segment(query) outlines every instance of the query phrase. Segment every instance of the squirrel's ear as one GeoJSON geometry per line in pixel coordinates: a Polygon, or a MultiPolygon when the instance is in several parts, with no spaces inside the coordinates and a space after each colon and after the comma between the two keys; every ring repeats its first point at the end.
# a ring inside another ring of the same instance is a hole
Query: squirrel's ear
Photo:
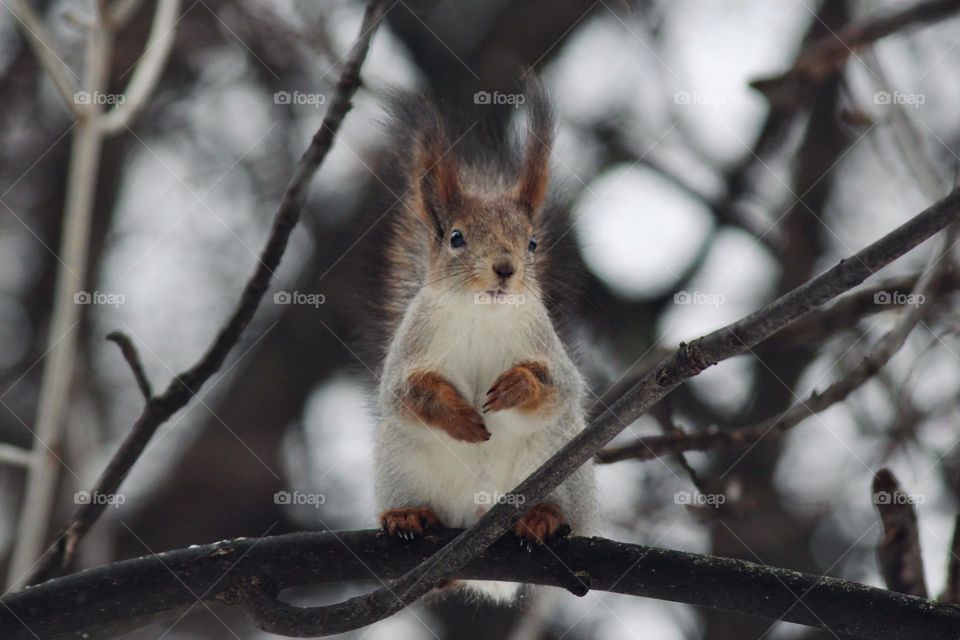
{"type": "Polygon", "coordinates": [[[518,181],[514,189],[514,196],[520,204],[526,208],[532,218],[538,214],[547,192],[551,148],[554,132],[554,118],[549,102],[543,89],[536,81],[529,81],[526,87],[528,118],[526,143],[518,181]]]}
{"type": "Polygon", "coordinates": [[[445,232],[445,223],[462,199],[462,193],[456,157],[442,129],[438,126],[422,132],[417,143],[417,175],[412,178],[418,182],[420,194],[418,208],[425,222],[431,226],[440,238],[445,232]]]}

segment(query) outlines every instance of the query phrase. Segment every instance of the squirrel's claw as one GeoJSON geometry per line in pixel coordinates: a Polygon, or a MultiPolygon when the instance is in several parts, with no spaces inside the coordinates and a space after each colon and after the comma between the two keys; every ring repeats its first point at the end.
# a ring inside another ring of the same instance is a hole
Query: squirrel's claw
{"type": "Polygon", "coordinates": [[[402,507],[386,510],[380,514],[381,530],[387,535],[409,541],[423,535],[425,530],[432,527],[442,526],[435,513],[427,507],[402,507]]]}

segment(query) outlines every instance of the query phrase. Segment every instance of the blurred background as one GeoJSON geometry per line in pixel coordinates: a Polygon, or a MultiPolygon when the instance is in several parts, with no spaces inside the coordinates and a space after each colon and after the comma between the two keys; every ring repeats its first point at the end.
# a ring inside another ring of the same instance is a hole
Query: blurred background
{"type": "MultiPolygon", "coordinates": [[[[392,4],[363,70],[364,85],[316,181],[275,283],[242,341],[189,408],[163,425],[121,489],[123,502],[110,508],[78,551],[77,568],[230,537],[273,535],[293,530],[372,528],[371,363],[362,348],[366,274],[377,249],[368,214],[384,190],[375,171],[383,151],[383,95],[392,87],[429,89],[505,129],[518,111],[510,104],[475,104],[477,91],[512,93],[521,74],[532,68],[554,97],[560,121],[553,177],[569,206],[575,252],[560,275],[581,281],[581,292],[565,314],[600,409],[674,346],[745,315],[879,237],[929,204],[894,136],[893,113],[905,113],[944,190],[954,178],[960,144],[958,18],[883,39],[875,48],[877,66],[855,56],[841,75],[774,110],[749,81],[787,70],[805,42],[905,2],[831,0],[402,0],[392,4]],[[274,498],[279,490],[313,499],[284,501],[274,498]]],[[[233,306],[253,267],[294,164],[321,120],[364,9],[358,1],[200,0],[182,3],[169,60],[142,114],[105,144],[96,183],[88,273],[75,289],[91,295],[75,331],[80,351],[70,392],[51,536],[73,512],[76,492],[90,487],[142,408],[142,398],[108,331],[123,330],[139,348],[148,375],[159,390],[200,356],[233,306]]],[[[607,538],[731,557],[881,586],[873,551],[883,532],[870,496],[873,473],[889,466],[916,501],[928,587],[933,596],[942,591],[960,493],[957,420],[960,346],[950,290],[946,290],[890,364],[848,400],[753,448],[599,465],[607,538]],[[699,485],[723,504],[688,504],[699,485]]],[[[2,0],[0,24],[0,442],[29,449],[47,351],[74,121],[21,35],[9,0],[2,0]]],[[[842,320],[779,336],[694,378],[669,398],[673,422],[687,430],[742,427],[772,416],[844,375],[897,320],[897,305],[865,304],[842,320]]],[[[833,637],[801,627],[641,598],[593,592],[581,600],[565,594],[562,608],[514,638],[772,639],[833,637]]],[[[503,638],[517,626],[520,612],[450,603],[411,609],[350,636],[358,638],[503,638]]],[[[236,611],[196,606],[186,617],[129,633],[126,638],[253,638],[262,636],[236,611]]],[[[92,1],[34,2],[60,46],[60,57],[79,72],[92,1]]],[[[117,37],[107,87],[120,92],[147,42],[154,2],[142,2],[117,37]]],[[[25,486],[24,469],[0,464],[0,559],[12,550],[25,486]]],[[[934,247],[930,242],[879,274],[888,278],[918,273],[934,247]]],[[[631,426],[616,443],[663,431],[649,415],[631,426]]],[[[304,596],[332,602],[370,586],[346,586],[304,596]]]]}

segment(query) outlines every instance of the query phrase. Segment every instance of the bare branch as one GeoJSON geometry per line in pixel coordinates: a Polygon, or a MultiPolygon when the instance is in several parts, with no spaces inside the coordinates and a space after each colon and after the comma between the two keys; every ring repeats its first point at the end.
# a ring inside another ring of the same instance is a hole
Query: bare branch
{"type": "Polygon", "coordinates": [[[43,68],[50,77],[69,110],[80,120],[84,117],[85,111],[80,108],[75,99],[75,95],[78,89],[76,80],[69,68],[56,52],[53,35],[47,29],[42,20],[35,12],[29,0],[16,0],[16,10],[15,14],[25,38],[33,50],[35,55],[43,68]]]}
{"type": "Polygon", "coordinates": [[[884,529],[884,534],[877,548],[878,565],[885,582],[891,590],[910,595],[927,598],[927,591],[925,583],[923,563],[920,548],[916,514],[908,495],[903,492],[894,475],[887,469],[882,469],[874,476],[873,489],[873,502],[880,514],[884,529]]]}
{"type": "Polygon", "coordinates": [[[124,92],[124,100],[102,115],[98,120],[98,124],[105,132],[112,133],[122,129],[128,125],[146,103],[147,97],[151,94],[159,79],[173,45],[174,37],[174,27],[179,16],[180,0],[165,0],[157,3],[150,34],[141,58],[137,64],[130,81],[124,92]]]}
{"type": "MultiPolygon", "coordinates": [[[[367,53],[371,39],[383,16],[383,6],[381,0],[371,0],[367,5],[358,39],[353,44],[338,82],[336,92],[322,123],[299,161],[275,215],[271,233],[262,251],[255,270],[247,282],[236,307],[206,352],[194,366],[177,376],[163,393],[151,398],[96,483],[94,491],[100,494],[114,494],[147,445],[157,428],[188,403],[210,377],[219,369],[253,317],[283,255],[290,235],[299,220],[310,182],[332,145],[337,132],[352,104],[352,98],[360,85],[360,69],[367,53]]],[[[72,532],[81,539],[106,508],[106,503],[91,501],[81,506],[62,533],[72,532]]],[[[28,582],[33,583],[50,577],[63,569],[64,551],[62,545],[53,545],[42,557],[28,582]]]]}
{"type": "Polygon", "coordinates": [[[960,11],[960,0],[926,0],[901,10],[846,26],[837,32],[816,41],[806,48],[796,61],[793,67],[781,75],[755,80],[750,85],[763,93],[773,105],[780,107],[792,106],[802,101],[812,87],[826,79],[838,71],[851,55],[865,46],[888,35],[916,26],[940,20],[960,11]]]}
{"type": "Polygon", "coordinates": [[[144,370],[138,352],[129,337],[118,331],[107,334],[106,339],[113,342],[118,345],[124,358],[130,367],[143,396],[145,400],[149,402],[153,396],[152,389],[144,370]]]}
{"type": "MultiPolygon", "coordinates": [[[[48,452],[60,450],[72,387],[77,348],[78,329],[83,307],[75,297],[86,283],[87,263],[103,137],[95,122],[102,108],[98,100],[91,100],[73,130],[67,184],[52,312],[47,338],[48,349],[45,360],[34,432],[33,458],[30,463],[17,531],[8,569],[7,584],[9,588],[19,588],[43,550],[58,485],[60,461],[48,452]]],[[[84,50],[83,88],[92,98],[107,88],[114,34],[94,24],[89,31],[84,50]]]]}
{"type": "MultiPolygon", "coordinates": [[[[460,530],[439,530],[412,542],[389,541],[374,531],[296,533],[259,539],[239,539],[117,562],[51,581],[0,599],[0,636],[9,640],[114,635],[156,619],[175,617],[201,597],[206,602],[241,604],[253,593],[317,584],[372,580],[371,573],[385,580],[398,577],[421,562],[442,557],[460,530]]],[[[960,623],[960,608],[838,579],[805,574],[744,561],[616,542],[599,538],[574,538],[557,541],[549,551],[526,553],[510,539],[501,540],[454,574],[457,578],[513,581],[562,587],[574,572],[589,579],[592,589],[669,600],[788,621],[881,640],[954,640],[960,623]],[[801,593],[805,606],[794,606],[801,593]]],[[[272,610],[279,611],[288,605],[273,603],[272,610]]]]}

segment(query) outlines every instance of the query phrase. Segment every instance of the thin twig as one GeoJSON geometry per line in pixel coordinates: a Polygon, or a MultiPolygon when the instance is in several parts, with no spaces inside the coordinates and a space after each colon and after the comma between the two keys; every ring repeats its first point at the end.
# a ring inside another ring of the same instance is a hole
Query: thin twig
{"type": "MultiPolygon", "coordinates": [[[[210,377],[220,369],[228,354],[239,341],[245,329],[255,314],[285,251],[289,237],[299,220],[310,182],[332,146],[336,134],[352,104],[352,98],[360,85],[360,69],[366,56],[371,39],[383,16],[382,0],[370,0],[365,11],[359,37],[353,44],[338,82],[336,92],[322,123],[298,163],[275,215],[270,235],[262,251],[255,270],[247,282],[237,305],[204,355],[189,369],[178,375],[163,393],[151,398],[96,483],[93,493],[104,495],[115,494],[126,475],[139,458],[158,427],[188,403],[210,377]]],[[[78,540],[82,538],[107,507],[105,502],[89,501],[79,508],[58,539],[68,534],[78,540]]],[[[69,558],[65,545],[57,544],[47,550],[29,580],[30,585],[48,578],[62,570],[69,558]]]]}
{"type": "Polygon", "coordinates": [[[106,339],[113,342],[118,345],[124,358],[130,367],[140,390],[145,399],[148,403],[153,397],[152,388],[144,370],[138,352],[129,337],[118,331],[114,331],[107,335],[106,339]]]}
{"type": "Polygon", "coordinates": [[[78,105],[75,96],[78,89],[76,81],[73,74],[56,52],[53,37],[33,8],[28,0],[16,0],[16,9],[15,16],[18,20],[23,34],[41,65],[53,82],[58,92],[63,99],[65,104],[78,120],[82,120],[87,112],[78,105]]]}
{"type": "Polygon", "coordinates": [[[124,92],[124,99],[98,119],[100,127],[107,133],[113,133],[126,127],[145,105],[148,97],[154,90],[171,51],[174,39],[174,26],[179,16],[180,0],[164,0],[157,3],[150,34],[143,53],[124,92]]]}

